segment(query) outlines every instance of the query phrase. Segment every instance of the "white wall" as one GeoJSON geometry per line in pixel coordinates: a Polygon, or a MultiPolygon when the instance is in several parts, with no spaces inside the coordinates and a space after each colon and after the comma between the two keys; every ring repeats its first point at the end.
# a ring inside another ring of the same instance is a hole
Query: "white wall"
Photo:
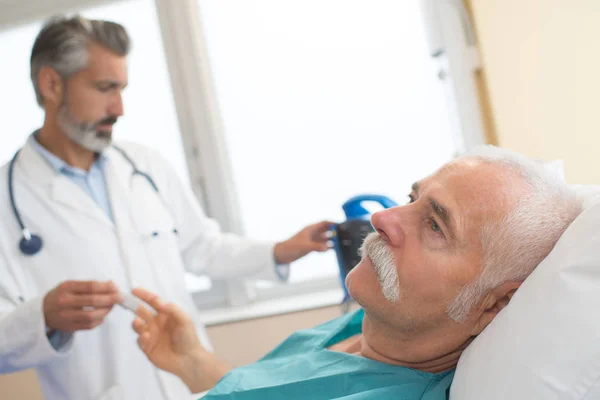
{"type": "Polygon", "coordinates": [[[491,105],[499,144],[532,157],[544,159],[565,159],[566,179],[572,183],[600,183],[600,164],[597,160],[600,143],[600,121],[598,114],[600,87],[600,53],[597,48],[600,35],[600,0],[470,0],[475,22],[481,55],[489,89],[491,105]]]}

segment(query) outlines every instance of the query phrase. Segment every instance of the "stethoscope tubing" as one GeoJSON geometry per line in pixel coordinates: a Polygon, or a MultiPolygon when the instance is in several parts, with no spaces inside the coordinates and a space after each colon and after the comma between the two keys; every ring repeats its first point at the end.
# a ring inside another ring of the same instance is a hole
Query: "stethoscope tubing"
{"type": "MultiPolygon", "coordinates": [[[[28,230],[23,221],[15,200],[14,187],[14,168],[21,150],[21,149],[16,151],[9,164],[8,173],[8,186],[9,198],[13,214],[21,230],[21,238],[19,242],[20,251],[25,255],[35,255],[43,248],[43,240],[39,235],[33,234],[28,230]]],[[[115,145],[111,146],[121,154],[124,158],[131,166],[133,170],[132,175],[139,175],[145,178],[152,187],[155,192],[160,196],[160,192],[152,177],[147,173],[138,169],[137,165],[125,150],[115,145]]]]}

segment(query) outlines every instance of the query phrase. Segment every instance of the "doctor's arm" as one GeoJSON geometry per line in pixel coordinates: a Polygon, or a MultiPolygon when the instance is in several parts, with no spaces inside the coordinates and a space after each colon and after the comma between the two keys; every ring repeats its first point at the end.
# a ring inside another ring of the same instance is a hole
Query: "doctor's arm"
{"type": "Polygon", "coordinates": [[[120,298],[115,286],[111,283],[72,281],[61,283],[44,295],[26,300],[19,295],[18,286],[11,279],[4,263],[0,268],[4,279],[0,284],[0,373],[6,373],[38,366],[65,355],[72,345],[73,332],[94,328],[103,322],[105,316],[120,298]]]}
{"type": "Polygon", "coordinates": [[[9,373],[35,367],[46,363],[61,355],[62,351],[68,350],[68,345],[57,351],[51,344],[46,334],[42,308],[43,299],[40,297],[21,302],[7,294],[7,282],[3,281],[0,285],[0,373],[9,373]]]}
{"type": "Polygon", "coordinates": [[[60,337],[60,346],[55,347],[51,344],[45,324],[43,306],[44,296],[25,297],[26,290],[15,277],[15,271],[21,267],[17,264],[10,265],[4,251],[6,249],[0,249],[0,373],[9,373],[39,366],[51,361],[67,352],[71,345],[70,337],[60,337]]]}
{"type": "Polygon", "coordinates": [[[28,298],[22,297],[25,290],[17,281],[11,268],[19,268],[19,265],[10,265],[4,253],[0,250],[0,373],[8,373],[23,370],[41,365],[61,356],[63,351],[67,351],[71,344],[67,343],[58,350],[53,347],[48,338],[44,322],[43,303],[43,296],[28,298]]]}
{"type": "Polygon", "coordinates": [[[260,241],[242,237],[238,235],[222,232],[217,222],[205,215],[190,188],[184,184],[170,167],[165,167],[168,176],[165,181],[168,186],[169,197],[168,201],[175,218],[179,235],[180,247],[187,271],[199,274],[205,274],[217,279],[248,276],[271,280],[286,279],[277,272],[276,267],[281,266],[284,271],[288,264],[314,251],[320,252],[328,250],[329,232],[333,223],[328,221],[323,221],[307,226],[288,239],[277,243],[266,241],[260,241]]]}
{"type": "Polygon", "coordinates": [[[143,289],[134,289],[133,293],[152,307],[156,314],[141,304],[136,311],[137,317],[133,323],[133,329],[138,335],[138,345],[151,362],[157,367],[178,376],[188,387],[193,394],[211,389],[231,368],[209,352],[200,344],[193,321],[178,307],[174,304],[166,304],[156,295],[143,289]]]}

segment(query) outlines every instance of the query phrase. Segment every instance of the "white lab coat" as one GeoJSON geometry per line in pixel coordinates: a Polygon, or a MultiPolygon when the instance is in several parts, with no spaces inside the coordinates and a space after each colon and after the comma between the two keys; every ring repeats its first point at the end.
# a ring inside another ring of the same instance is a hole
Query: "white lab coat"
{"type": "Polygon", "coordinates": [[[189,189],[183,185],[168,164],[154,152],[142,146],[131,144],[121,145],[141,170],[151,174],[160,191],[159,197],[144,177],[132,175],[132,166],[114,149],[107,149],[106,177],[114,219],[114,224],[84,191],[52,168],[28,142],[21,151],[14,172],[14,186],[16,201],[26,227],[43,238],[44,247],[37,255],[25,256],[19,250],[20,230],[11,209],[7,187],[8,165],[0,168],[0,214],[2,225],[0,232],[0,374],[35,367],[44,393],[47,399],[100,400],[180,400],[194,398],[178,377],[154,368],[139,349],[131,326],[133,314],[118,307],[113,308],[102,325],[92,330],[77,332],[56,352],[46,337],[42,305],[43,296],[63,280],[113,280],[123,292],[134,287],[142,287],[160,294],[164,299],[177,303],[194,318],[203,344],[210,348],[208,338],[184,281],[184,271],[207,274],[215,278],[258,274],[262,279],[276,279],[272,243],[256,242],[220,232],[218,225],[204,215],[189,189]]]}

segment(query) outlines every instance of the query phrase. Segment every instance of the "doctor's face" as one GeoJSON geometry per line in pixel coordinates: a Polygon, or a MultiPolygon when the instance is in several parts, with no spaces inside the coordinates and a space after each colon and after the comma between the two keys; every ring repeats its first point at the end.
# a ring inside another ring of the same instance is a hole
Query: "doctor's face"
{"type": "Polygon", "coordinates": [[[122,98],[122,92],[127,85],[127,68],[126,59],[101,46],[92,44],[88,48],[88,63],[87,67],[70,77],[63,88],[63,96],[62,103],[57,112],[57,123],[62,130],[69,138],[90,151],[100,152],[110,145],[112,140],[112,128],[120,116],[124,114],[122,98]]]}
{"type": "Polygon", "coordinates": [[[470,159],[462,159],[449,164],[431,176],[413,185],[409,204],[373,213],[371,221],[376,231],[364,240],[362,261],[349,273],[346,281],[350,295],[364,308],[367,315],[403,331],[423,333],[437,329],[445,325],[457,325],[446,313],[447,308],[465,285],[473,280],[481,270],[483,257],[480,234],[482,224],[496,220],[505,214],[509,207],[499,204],[502,189],[507,185],[507,174],[498,167],[470,159]]]}

